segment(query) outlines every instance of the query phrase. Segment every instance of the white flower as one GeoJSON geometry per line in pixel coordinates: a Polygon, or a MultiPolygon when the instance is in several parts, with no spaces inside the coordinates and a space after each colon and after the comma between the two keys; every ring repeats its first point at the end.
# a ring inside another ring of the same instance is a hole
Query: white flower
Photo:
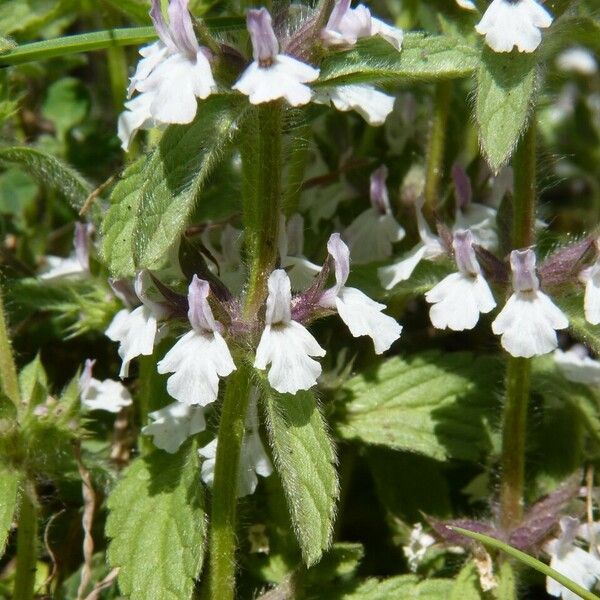
{"type": "Polygon", "coordinates": [[[464,206],[457,208],[455,214],[455,221],[451,231],[455,232],[461,230],[469,229],[473,236],[473,242],[489,250],[493,250],[497,248],[499,240],[496,225],[497,209],[478,203],[470,202],[464,206]]]}
{"type": "Polygon", "coordinates": [[[556,58],[556,64],[560,70],[574,72],[583,75],[594,75],[598,70],[598,66],[594,54],[587,49],[582,47],[573,47],[564,51],[556,58]]]}
{"type": "Polygon", "coordinates": [[[174,402],[159,410],[152,412],[148,415],[152,422],[142,428],[142,433],[153,437],[153,442],[156,447],[164,450],[169,453],[175,453],[187,438],[205,430],[206,425],[204,415],[204,408],[200,406],[189,406],[180,402],[174,402]]]}
{"type": "Polygon", "coordinates": [[[471,231],[459,231],[454,234],[453,245],[456,263],[460,272],[450,274],[425,294],[426,301],[433,304],[430,310],[430,318],[433,325],[439,329],[448,328],[455,331],[461,331],[474,328],[478,321],[480,313],[489,313],[496,305],[490,289],[483,276],[472,245],[474,240],[471,231]]]}
{"type": "Polygon", "coordinates": [[[286,226],[285,219],[282,215],[279,233],[279,252],[281,265],[286,271],[290,279],[292,290],[304,290],[310,286],[318,273],[320,272],[320,266],[311,262],[303,255],[304,237],[304,221],[301,215],[296,213],[289,218],[286,226]]]}
{"type": "Polygon", "coordinates": [[[91,225],[78,222],[75,224],[74,243],[74,251],[66,258],[50,255],[45,257],[46,266],[40,273],[40,279],[47,281],[52,281],[66,278],[73,279],[78,279],[89,275],[89,249],[91,241],[91,236],[93,228],[91,225]]]}
{"type": "Polygon", "coordinates": [[[119,374],[121,378],[129,377],[130,362],[135,358],[141,355],[152,355],[154,346],[159,340],[163,332],[159,332],[158,321],[166,317],[167,311],[160,303],[152,301],[148,296],[146,291],[149,285],[149,274],[146,270],[137,275],[135,282],[135,291],[142,305],[132,310],[122,309],[116,314],[105,333],[108,338],[119,343],[118,353],[122,360],[122,366],[119,374]]]}
{"type": "Polygon", "coordinates": [[[423,532],[423,527],[421,523],[416,523],[412,528],[408,545],[402,547],[403,552],[408,562],[409,567],[412,572],[416,572],[428,549],[436,543],[434,537],[427,533],[423,532]]]}
{"type": "Polygon", "coordinates": [[[332,104],[338,110],[344,112],[353,110],[360,114],[370,125],[377,126],[382,125],[393,110],[395,98],[384,93],[367,84],[352,84],[340,86],[316,88],[313,102],[320,104],[332,104]]]}
{"type": "Polygon", "coordinates": [[[554,355],[555,363],[566,379],[575,382],[600,386],[600,362],[589,357],[584,346],[577,344],[567,351],[555,350],[554,355]]]}
{"type": "Polygon", "coordinates": [[[556,349],[557,345],[556,330],[568,328],[568,319],[546,294],[539,290],[539,282],[535,272],[536,257],[532,249],[512,251],[510,257],[514,292],[492,324],[493,333],[501,336],[502,347],[515,357],[529,357],[546,354],[556,349]]]}
{"type": "Polygon", "coordinates": [[[470,10],[472,11],[477,10],[477,8],[475,4],[472,0],[456,0],[456,4],[460,7],[466,10],[470,10]]]}
{"type": "Polygon", "coordinates": [[[580,280],[585,283],[584,306],[584,312],[586,320],[592,325],[596,325],[600,324],[600,259],[590,267],[583,270],[580,275],[580,280]]]}
{"type": "Polygon", "coordinates": [[[486,43],[496,52],[509,52],[516,46],[520,52],[533,52],[539,45],[541,41],[541,35],[540,28],[548,28],[554,20],[548,11],[534,0],[494,0],[488,7],[481,20],[475,28],[478,33],[485,36],[486,43]]]}
{"type": "Polygon", "coordinates": [[[329,254],[334,259],[336,284],[324,292],[319,301],[319,305],[325,308],[336,309],[341,318],[348,327],[351,333],[355,337],[366,335],[373,339],[376,354],[380,354],[386,351],[400,336],[402,328],[393,318],[382,313],[386,306],[374,301],[356,288],[344,287],[349,275],[349,265],[350,259],[348,246],[344,243],[337,232],[330,236],[327,246],[329,254]]]}
{"type": "Polygon", "coordinates": [[[158,364],[157,369],[159,373],[172,373],[167,382],[167,391],[173,398],[187,405],[206,405],[215,401],[218,395],[219,377],[225,377],[236,369],[227,345],[221,334],[222,326],[215,320],[207,298],[210,292],[209,283],[194,276],[188,290],[189,311],[188,317],[193,329],[182,336],[158,364]]]}
{"type": "Polygon", "coordinates": [[[204,99],[217,90],[208,58],[210,54],[208,50],[199,46],[195,35],[191,18],[187,8],[188,0],[171,0],[168,9],[170,21],[169,27],[165,22],[162,14],[160,0],[152,0],[151,16],[160,40],[139,50],[142,57],[131,80],[129,88],[129,97],[137,90],[141,94],[125,104],[126,111],[120,115],[118,125],[118,134],[124,150],[128,149],[132,138],[139,129],[146,129],[159,125],[174,123],[184,124],[192,121],[196,115],[198,98],[204,99]]]}
{"type": "MultiPolygon", "coordinates": [[[[253,388],[249,401],[248,412],[246,416],[245,429],[239,464],[237,497],[242,497],[254,493],[258,482],[257,474],[267,478],[272,472],[272,465],[264,449],[259,433],[256,390],[253,388]]],[[[201,469],[201,477],[205,484],[212,486],[214,479],[214,473],[218,443],[217,437],[198,451],[199,455],[204,458],[201,469]]]]}
{"type": "Polygon", "coordinates": [[[271,366],[267,377],[272,387],[279,392],[295,394],[298,390],[306,390],[313,386],[321,372],[321,365],[310,357],[321,357],[325,355],[325,351],[303,325],[291,319],[291,286],[289,277],[282,268],[272,272],[268,281],[268,296],[266,304],[266,323],[256,353],[254,366],[258,369],[266,369],[269,363],[271,366]]]}
{"type": "Polygon", "coordinates": [[[109,379],[101,381],[92,377],[92,369],[95,361],[87,359],[79,382],[81,405],[88,410],[102,410],[113,413],[118,413],[122,408],[132,405],[132,399],[130,393],[120,382],[109,379]]]}
{"type": "Polygon", "coordinates": [[[437,236],[433,235],[426,222],[422,213],[421,207],[417,203],[415,207],[418,229],[421,240],[403,259],[392,264],[378,269],[378,275],[381,282],[385,289],[391,289],[397,284],[410,278],[413,272],[421,260],[430,260],[438,257],[444,254],[444,249],[440,240],[437,236]]]}
{"type": "Polygon", "coordinates": [[[355,9],[350,8],[351,0],[338,0],[330,16],[327,24],[321,33],[321,37],[326,46],[341,47],[353,46],[361,38],[379,35],[385,39],[398,50],[400,50],[403,38],[402,30],[387,24],[371,15],[370,10],[361,3],[355,9]]]}
{"type": "Polygon", "coordinates": [[[352,259],[356,264],[364,264],[389,258],[392,253],[392,244],[403,239],[405,235],[405,231],[392,214],[386,183],[388,169],[383,166],[372,173],[370,183],[370,198],[372,206],[357,217],[347,229],[345,233],[351,253],[352,259]]]}
{"type": "Polygon", "coordinates": [[[244,72],[233,88],[248,96],[251,104],[259,104],[283,98],[292,106],[300,106],[310,102],[312,95],[311,88],[304,84],[317,79],[320,71],[292,57],[279,53],[279,44],[273,30],[270,13],[264,8],[249,10],[247,14],[247,26],[252,42],[254,60],[244,72]]]}
{"type": "MultiPolygon", "coordinates": [[[[577,537],[581,537],[580,533],[579,521],[571,517],[562,517],[559,522],[561,533],[559,537],[546,543],[544,549],[550,556],[550,567],[589,591],[594,587],[600,578],[600,559],[589,552],[575,545],[577,537]]],[[[546,592],[552,596],[560,597],[564,600],[579,600],[580,596],[569,590],[551,577],[546,577],[546,592]]]]}

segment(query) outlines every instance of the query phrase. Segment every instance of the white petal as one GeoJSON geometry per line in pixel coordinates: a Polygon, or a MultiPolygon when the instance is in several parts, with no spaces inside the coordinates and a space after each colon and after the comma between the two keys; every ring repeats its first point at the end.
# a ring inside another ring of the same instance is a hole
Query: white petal
{"type": "Polygon", "coordinates": [[[391,214],[380,214],[375,208],[369,208],[358,216],[350,225],[345,232],[345,237],[348,241],[352,259],[355,264],[364,264],[389,258],[392,254],[392,244],[403,239],[405,234],[404,230],[391,214]]]}
{"type": "Polygon", "coordinates": [[[546,354],[556,349],[557,345],[556,329],[565,329],[568,325],[568,320],[544,293],[537,291],[535,292],[518,292],[513,294],[492,324],[492,329],[495,334],[502,335],[501,344],[511,355],[519,357],[529,357],[546,354]]]}
{"type": "Polygon", "coordinates": [[[113,341],[120,343],[118,353],[122,360],[122,365],[120,373],[121,378],[128,376],[130,362],[139,355],[152,355],[158,327],[157,320],[148,306],[142,305],[131,311],[124,309],[117,313],[105,333],[113,341]]]}
{"type": "Polygon", "coordinates": [[[171,453],[175,453],[187,438],[204,430],[206,426],[203,408],[198,406],[188,406],[180,402],[175,402],[159,410],[149,413],[151,423],[142,429],[143,434],[153,436],[153,442],[156,447],[171,453]]]}
{"type": "Polygon", "coordinates": [[[538,29],[549,27],[552,22],[552,16],[534,0],[494,0],[490,5],[475,28],[478,33],[485,35],[486,42],[495,52],[510,52],[515,45],[520,52],[533,52],[541,41],[541,33],[538,29]]]}
{"type": "Polygon", "coordinates": [[[309,103],[313,92],[305,83],[315,80],[320,72],[306,64],[284,55],[278,55],[271,66],[262,68],[257,62],[253,62],[244,72],[233,88],[248,96],[251,104],[259,104],[283,98],[292,106],[299,106],[309,103]]]}
{"type": "Polygon", "coordinates": [[[403,37],[403,31],[396,27],[390,25],[376,18],[371,18],[371,35],[379,35],[391,44],[399,51],[401,48],[403,37]]]}
{"type": "Polygon", "coordinates": [[[205,406],[218,398],[219,377],[225,377],[236,369],[226,343],[220,334],[216,332],[201,334],[194,331],[190,331],[180,338],[163,359],[157,364],[158,373],[172,373],[167,382],[167,391],[174,399],[189,405],[200,405],[205,406]]]}
{"type": "Polygon", "coordinates": [[[131,78],[128,90],[130,96],[137,87],[138,83],[145,80],[151,73],[169,54],[169,49],[160,40],[142,48],[138,52],[143,58],[139,60],[134,74],[131,78]]]}
{"type": "Polygon", "coordinates": [[[40,279],[47,281],[57,280],[66,278],[73,279],[77,279],[85,276],[88,272],[81,264],[74,254],[66,258],[49,255],[45,257],[46,266],[39,274],[40,279]]]}
{"type": "Polygon", "coordinates": [[[86,388],[82,393],[81,399],[81,403],[83,407],[89,410],[102,410],[117,414],[123,408],[132,404],[132,399],[130,393],[120,382],[109,379],[101,381],[91,378],[86,388]]]}
{"type": "Polygon", "coordinates": [[[266,327],[261,337],[256,353],[254,366],[259,369],[266,369],[267,365],[271,365],[268,375],[268,380],[273,388],[282,393],[295,393],[300,390],[307,390],[313,386],[321,372],[321,365],[310,356],[325,356],[325,350],[321,348],[313,336],[300,324],[291,320],[289,323],[266,327]]]}
{"type": "Polygon", "coordinates": [[[216,437],[209,443],[198,450],[198,454],[205,459],[202,463],[201,470],[201,479],[207,486],[212,487],[214,480],[214,471],[216,460],[217,445],[218,441],[216,437]]]}
{"type": "Polygon", "coordinates": [[[474,328],[478,321],[480,313],[489,313],[496,305],[488,285],[484,278],[479,275],[475,277],[466,276],[460,273],[454,273],[447,276],[425,295],[426,301],[435,305],[430,308],[430,318],[433,325],[440,330],[448,328],[454,331],[462,331],[474,328]]]}
{"type": "Polygon", "coordinates": [[[301,291],[307,289],[313,283],[315,278],[321,270],[321,267],[311,262],[307,259],[302,257],[294,257],[288,256],[282,259],[282,266],[286,271],[290,279],[292,289],[296,291],[301,291]]]}
{"type": "Polygon", "coordinates": [[[475,243],[489,250],[496,250],[498,243],[498,235],[496,225],[496,220],[497,210],[493,208],[477,203],[469,203],[464,209],[456,211],[455,220],[452,230],[454,232],[461,229],[468,229],[472,232],[475,243]]]}
{"type": "Polygon", "coordinates": [[[476,10],[476,6],[473,1],[474,0],[456,0],[457,5],[460,7],[464,9],[473,11],[476,10]]]}
{"type": "Polygon", "coordinates": [[[596,385],[600,385],[600,362],[587,356],[582,356],[575,350],[566,351],[556,350],[554,354],[554,358],[557,366],[566,379],[575,382],[596,385]]]}
{"type": "Polygon", "coordinates": [[[427,253],[427,248],[424,243],[419,243],[401,260],[393,264],[378,269],[378,276],[380,281],[384,288],[388,290],[393,288],[397,284],[410,278],[414,270],[427,253]]]}
{"type": "Polygon", "coordinates": [[[581,47],[572,47],[562,52],[557,58],[556,63],[559,69],[566,71],[570,71],[585,75],[594,75],[598,70],[598,66],[593,54],[585,48],[581,47]]]}
{"type": "MultiPolygon", "coordinates": [[[[572,545],[569,551],[561,555],[553,555],[549,566],[586,589],[590,591],[600,577],[600,560],[582,549],[572,545]]],[[[569,591],[553,579],[548,576],[546,585],[546,589],[549,594],[556,597],[562,596],[563,600],[579,600],[579,595],[569,591]]]]}
{"type": "Polygon", "coordinates": [[[359,113],[370,125],[377,126],[382,125],[393,110],[395,98],[377,90],[369,85],[347,85],[343,86],[319,88],[315,94],[314,102],[324,104],[332,103],[336,109],[344,112],[353,110],[359,113]]]}
{"type": "Polygon", "coordinates": [[[584,311],[586,320],[593,325],[600,324],[600,263],[596,263],[582,274],[582,278],[586,281],[584,300],[584,311]]]}
{"type": "Polygon", "coordinates": [[[375,302],[358,289],[344,287],[340,291],[336,300],[336,307],[341,318],[350,330],[351,334],[355,337],[366,335],[373,339],[376,354],[380,354],[388,349],[400,336],[402,328],[393,318],[381,312],[386,305],[375,302]]]}
{"type": "Polygon", "coordinates": [[[151,116],[157,123],[174,123],[185,124],[190,122],[194,119],[197,109],[197,98],[206,98],[217,89],[208,61],[202,52],[198,52],[196,62],[191,61],[185,56],[181,54],[174,54],[158,65],[149,77],[138,85],[138,89],[143,92],[152,92],[152,103],[150,109],[151,116]]]}

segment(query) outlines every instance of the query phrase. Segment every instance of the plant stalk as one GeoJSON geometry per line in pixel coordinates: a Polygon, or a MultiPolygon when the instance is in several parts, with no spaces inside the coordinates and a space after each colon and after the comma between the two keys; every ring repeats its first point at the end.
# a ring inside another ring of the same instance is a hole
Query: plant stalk
{"type": "Polygon", "coordinates": [[[277,260],[277,247],[282,195],[281,171],[282,167],[282,126],[283,112],[281,102],[271,102],[257,107],[254,117],[254,131],[250,130],[243,145],[242,152],[244,188],[243,198],[244,232],[249,260],[249,278],[244,313],[246,318],[256,315],[266,299],[268,277],[275,267],[277,260]]]}
{"type": "Polygon", "coordinates": [[[424,195],[425,200],[424,207],[425,213],[431,215],[435,209],[438,202],[440,182],[442,177],[445,154],[445,146],[452,86],[451,81],[442,81],[435,85],[434,106],[434,112],[427,152],[426,175],[424,195]]]}
{"type": "Polygon", "coordinates": [[[30,600],[34,599],[35,578],[37,566],[37,508],[35,500],[35,491],[30,483],[22,494],[18,521],[17,540],[17,562],[13,593],[13,600],[30,600]]]}
{"type": "Polygon", "coordinates": [[[8,398],[18,407],[20,398],[20,395],[17,372],[11,345],[5,313],[1,287],[0,290],[0,384],[2,389],[8,398]]]}
{"type": "Polygon", "coordinates": [[[238,363],[238,368],[227,380],[218,433],[218,440],[212,497],[209,587],[211,600],[233,600],[235,593],[236,516],[239,464],[250,390],[250,366],[238,363]]]}
{"type": "MultiPolygon", "coordinates": [[[[524,500],[525,456],[527,425],[527,414],[530,391],[530,381],[531,363],[530,359],[508,356],[506,382],[506,397],[503,415],[500,496],[500,525],[507,531],[517,525],[522,519],[524,500]]],[[[513,247],[517,249],[533,245],[535,240],[536,168],[536,139],[535,122],[533,118],[531,124],[521,140],[515,153],[513,162],[514,178],[513,213],[513,228],[512,233],[513,247]]]]}

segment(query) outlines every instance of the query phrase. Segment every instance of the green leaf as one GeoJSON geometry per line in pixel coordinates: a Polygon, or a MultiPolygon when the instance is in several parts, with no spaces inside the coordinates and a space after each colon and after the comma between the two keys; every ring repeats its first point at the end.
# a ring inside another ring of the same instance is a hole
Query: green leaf
{"type": "Polygon", "coordinates": [[[22,218],[26,210],[32,206],[38,194],[38,186],[34,180],[22,170],[17,168],[9,168],[0,175],[0,213],[14,215],[17,219],[22,218]]]}
{"type": "Polygon", "coordinates": [[[418,577],[413,575],[402,575],[383,580],[369,579],[353,588],[341,589],[325,596],[329,600],[388,600],[392,599],[405,600],[438,600],[448,596],[455,582],[449,579],[431,579],[420,581],[418,577]]]}
{"type": "Polygon", "coordinates": [[[80,80],[70,77],[65,77],[52,84],[48,89],[47,95],[42,107],[42,115],[47,119],[53,122],[57,131],[60,136],[64,136],[71,128],[82,121],[88,113],[90,104],[89,94],[85,86],[80,80]]]}
{"type": "Polygon", "coordinates": [[[349,50],[332,54],[322,62],[319,80],[314,84],[318,86],[343,85],[359,83],[391,81],[395,82],[409,80],[432,81],[465,77],[473,74],[477,67],[479,59],[478,52],[471,47],[452,38],[444,36],[430,36],[420,33],[406,34],[400,52],[382,38],[378,36],[359,41],[357,45],[349,50]]]}
{"type": "Polygon", "coordinates": [[[52,188],[60,192],[70,203],[74,209],[79,210],[93,189],[90,183],[85,180],[78,172],[54,156],[32,148],[15,146],[0,148],[0,163],[13,163],[22,166],[26,173],[37,180],[41,184],[52,188]]]}
{"type": "Polygon", "coordinates": [[[108,499],[109,514],[106,525],[106,534],[111,540],[107,555],[111,566],[120,568],[118,580],[121,592],[133,600],[185,600],[192,597],[195,580],[203,564],[206,527],[203,488],[199,480],[199,470],[195,444],[189,441],[175,455],[158,450],[145,457],[136,459],[128,469],[108,499]]]}
{"type": "Polygon", "coordinates": [[[575,17],[560,19],[554,23],[545,36],[541,49],[546,59],[550,59],[564,49],[577,44],[586,46],[597,53],[600,52],[600,24],[597,19],[590,17],[575,17]]]}
{"type": "Polygon", "coordinates": [[[303,559],[309,566],[317,562],[331,542],[335,506],[339,491],[335,466],[336,456],[325,423],[312,393],[306,390],[293,395],[277,393],[265,383],[263,387],[263,404],[270,441],[276,467],[282,481],[294,530],[302,551],[303,559]]]}
{"type": "Polygon", "coordinates": [[[9,533],[12,525],[14,514],[16,508],[18,495],[19,476],[16,471],[10,470],[4,466],[0,466],[0,558],[3,555],[9,533]]]}
{"type": "Polygon", "coordinates": [[[492,548],[502,551],[530,567],[549,577],[553,578],[566,588],[585,600],[600,600],[597,596],[535,558],[501,541],[486,535],[457,527],[451,527],[457,532],[492,548]]]}
{"type": "Polygon", "coordinates": [[[494,389],[502,379],[500,364],[495,358],[460,352],[451,354],[427,353],[404,359],[395,357],[348,381],[345,386],[336,428],[341,438],[417,452],[441,461],[450,457],[477,461],[490,447],[490,422],[495,414],[494,389]]]}
{"type": "Polygon", "coordinates": [[[517,590],[516,586],[517,584],[515,574],[511,564],[509,561],[504,560],[500,562],[497,575],[498,585],[494,592],[495,594],[496,600],[517,600],[517,590]]]}
{"type": "Polygon", "coordinates": [[[34,360],[25,366],[19,373],[19,384],[22,403],[30,410],[46,400],[48,383],[46,373],[41,361],[41,357],[38,353],[34,360]]]}
{"type": "Polygon", "coordinates": [[[482,596],[477,570],[473,561],[468,561],[463,567],[456,578],[448,600],[481,600],[482,596]]]}
{"type": "MultiPolygon", "coordinates": [[[[532,390],[536,392],[549,403],[558,406],[571,406],[575,411],[596,443],[600,444],[600,417],[598,413],[598,399],[595,393],[586,385],[573,382],[566,379],[556,367],[553,357],[550,355],[536,358],[532,363],[532,390]]],[[[570,445],[575,445],[572,441],[564,440],[570,445]]],[[[557,463],[558,460],[550,462],[557,463]]]]}
{"type": "Polygon", "coordinates": [[[103,251],[112,272],[117,275],[131,275],[135,267],[157,268],[162,266],[165,256],[184,230],[200,194],[217,162],[229,148],[249,105],[245,99],[234,95],[217,95],[209,98],[200,104],[197,117],[191,124],[170,126],[165,132],[158,146],[144,164],[137,162],[125,173],[125,179],[115,188],[112,198],[112,204],[103,227],[104,236],[103,251]]]}
{"type": "Polygon", "coordinates": [[[557,303],[569,319],[569,329],[573,337],[590,347],[596,354],[600,354],[600,325],[591,325],[585,318],[583,306],[583,301],[581,295],[571,295],[564,298],[559,299],[557,303]]]}
{"type": "Polygon", "coordinates": [[[344,579],[354,574],[364,556],[364,549],[361,543],[336,543],[331,548],[315,566],[306,572],[306,578],[308,585],[315,585],[329,582],[335,579],[344,579]]]}
{"type": "Polygon", "coordinates": [[[536,57],[534,53],[496,53],[485,46],[477,77],[476,117],[479,128],[479,142],[493,172],[497,172],[509,159],[519,139],[527,124],[531,112],[536,84],[536,57]]]}

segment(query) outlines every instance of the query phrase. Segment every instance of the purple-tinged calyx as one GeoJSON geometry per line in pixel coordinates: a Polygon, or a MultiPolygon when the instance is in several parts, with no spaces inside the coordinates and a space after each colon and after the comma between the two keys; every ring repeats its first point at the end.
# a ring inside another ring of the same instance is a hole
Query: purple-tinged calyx
{"type": "Polygon", "coordinates": [[[372,205],[381,215],[390,214],[390,205],[388,191],[386,183],[388,174],[387,166],[383,165],[371,174],[370,181],[370,197],[372,205]]]}
{"type": "Polygon", "coordinates": [[[530,292],[539,290],[539,281],[537,277],[535,269],[536,265],[536,257],[533,249],[527,249],[523,250],[513,250],[510,255],[510,261],[512,272],[512,278],[513,288],[515,292],[530,292]]]}
{"type": "Polygon", "coordinates": [[[465,170],[462,166],[455,164],[452,168],[452,174],[455,190],[457,209],[462,211],[472,202],[472,188],[470,179],[465,170]]]}
{"type": "Polygon", "coordinates": [[[258,62],[259,66],[265,68],[271,66],[275,58],[279,52],[279,44],[272,25],[272,18],[268,11],[264,8],[258,9],[250,9],[247,14],[247,26],[251,39],[253,50],[253,58],[258,62]]]}
{"type": "Polygon", "coordinates": [[[459,270],[463,275],[474,276],[481,274],[481,269],[477,260],[475,252],[473,248],[473,236],[470,230],[459,230],[454,233],[452,245],[457,266],[459,270]]]}
{"type": "Polygon", "coordinates": [[[538,270],[541,281],[545,288],[564,284],[576,280],[582,268],[583,268],[594,245],[594,239],[591,235],[578,242],[564,247],[554,252],[543,261],[538,270]]]}
{"type": "Polygon", "coordinates": [[[196,38],[191,17],[188,8],[188,0],[170,0],[168,10],[170,24],[165,22],[162,12],[160,0],[152,0],[152,6],[150,12],[150,16],[161,41],[171,52],[178,52],[188,57],[191,61],[195,62],[200,47],[196,38]]]}

